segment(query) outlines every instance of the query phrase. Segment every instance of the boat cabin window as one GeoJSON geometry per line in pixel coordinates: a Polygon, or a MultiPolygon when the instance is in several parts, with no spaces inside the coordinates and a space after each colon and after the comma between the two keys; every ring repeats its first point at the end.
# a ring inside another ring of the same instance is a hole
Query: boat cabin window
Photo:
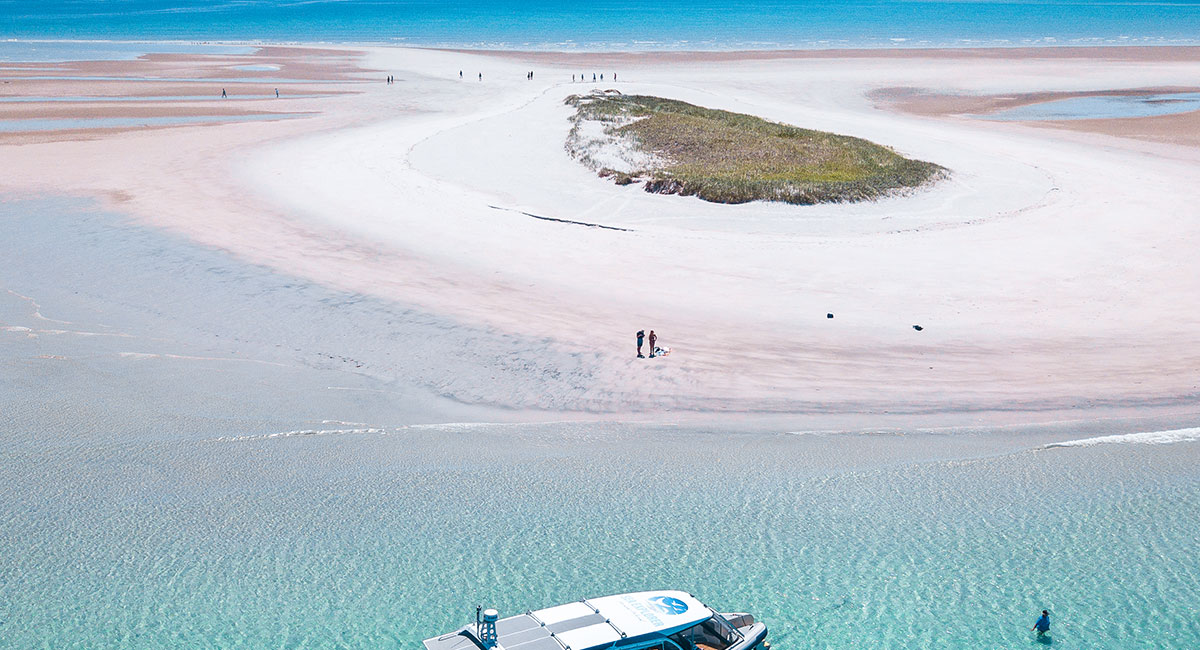
{"type": "Polygon", "coordinates": [[[684,650],[725,650],[741,639],[741,634],[718,615],[716,615],[699,624],[670,636],[684,650]]]}

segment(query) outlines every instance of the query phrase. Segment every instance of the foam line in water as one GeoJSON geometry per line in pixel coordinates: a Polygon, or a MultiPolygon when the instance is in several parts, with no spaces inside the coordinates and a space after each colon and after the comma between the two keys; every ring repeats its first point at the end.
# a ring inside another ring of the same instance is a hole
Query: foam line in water
{"type": "Polygon", "coordinates": [[[1110,435],[1053,443],[1045,445],[1040,449],[1046,449],[1068,447],[1083,447],[1108,444],[1167,444],[1185,442],[1200,441],[1200,427],[1173,430],[1110,435]]]}
{"type": "Polygon", "coordinates": [[[387,433],[389,429],[369,427],[361,428],[335,429],[312,429],[296,430],[256,435],[221,437],[209,440],[209,442],[239,442],[294,437],[306,437],[351,434],[378,434],[387,433]]]}

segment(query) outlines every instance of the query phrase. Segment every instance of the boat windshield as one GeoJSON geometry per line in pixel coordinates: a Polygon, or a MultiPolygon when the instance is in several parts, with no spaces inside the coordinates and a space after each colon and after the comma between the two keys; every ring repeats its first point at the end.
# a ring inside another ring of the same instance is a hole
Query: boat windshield
{"type": "Polygon", "coordinates": [[[670,636],[683,650],[725,650],[739,641],[743,636],[717,613],[712,616],[699,624],[670,636]]]}

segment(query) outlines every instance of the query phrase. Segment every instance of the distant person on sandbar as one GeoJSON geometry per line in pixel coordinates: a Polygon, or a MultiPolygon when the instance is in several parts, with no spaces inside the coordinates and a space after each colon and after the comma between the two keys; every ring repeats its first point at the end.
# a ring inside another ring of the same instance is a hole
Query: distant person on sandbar
{"type": "Polygon", "coordinates": [[[481,80],[482,82],[482,73],[480,72],[478,76],[480,82],[481,80]]]}
{"type": "Polygon", "coordinates": [[[463,77],[463,73],[461,69],[459,73],[460,79],[464,78],[463,77]]]}
{"type": "Polygon", "coordinates": [[[1047,610],[1043,610],[1041,617],[1037,619],[1035,626],[1030,630],[1037,630],[1037,637],[1043,637],[1049,632],[1050,626],[1049,615],[1047,610]]]}
{"type": "Polygon", "coordinates": [[[221,95],[222,98],[227,98],[226,90],[223,87],[221,95]]]}
{"type": "Polygon", "coordinates": [[[644,330],[640,330],[636,333],[637,353],[637,358],[644,358],[644,355],[642,351],[643,342],[644,338],[644,330]]]}
{"type": "Polygon", "coordinates": [[[602,72],[600,75],[600,79],[602,82],[604,78],[602,72]]]}
{"type": "Polygon", "coordinates": [[[279,92],[277,88],[274,89],[276,99],[277,98],[279,98],[279,92]]]}
{"type": "Polygon", "coordinates": [[[617,74],[615,73],[613,73],[613,81],[616,82],[617,80],[617,74]]]}
{"type": "Polygon", "coordinates": [[[657,337],[654,331],[652,329],[649,334],[649,345],[651,352],[652,357],[656,348],[657,337]]]}
{"type": "Polygon", "coordinates": [[[596,75],[597,74],[593,73],[593,80],[595,83],[596,79],[596,75]]]}
{"type": "Polygon", "coordinates": [[[572,83],[576,82],[575,81],[575,76],[576,75],[572,74],[572,83]]]}

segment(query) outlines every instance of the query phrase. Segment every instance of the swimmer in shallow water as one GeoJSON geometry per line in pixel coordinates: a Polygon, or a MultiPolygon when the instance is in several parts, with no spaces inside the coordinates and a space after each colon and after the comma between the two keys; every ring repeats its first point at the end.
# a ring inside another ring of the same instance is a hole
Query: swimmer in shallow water
{"type": "Polygon", "coordinates": [[[1049,632],[1050,626],[1049,615],[1047,610],[1043,610],[1041,617],[1037,619],[1035,626],[1030,630],[1037,630],[1037,637],[1043,637],[1049,632]]]}

